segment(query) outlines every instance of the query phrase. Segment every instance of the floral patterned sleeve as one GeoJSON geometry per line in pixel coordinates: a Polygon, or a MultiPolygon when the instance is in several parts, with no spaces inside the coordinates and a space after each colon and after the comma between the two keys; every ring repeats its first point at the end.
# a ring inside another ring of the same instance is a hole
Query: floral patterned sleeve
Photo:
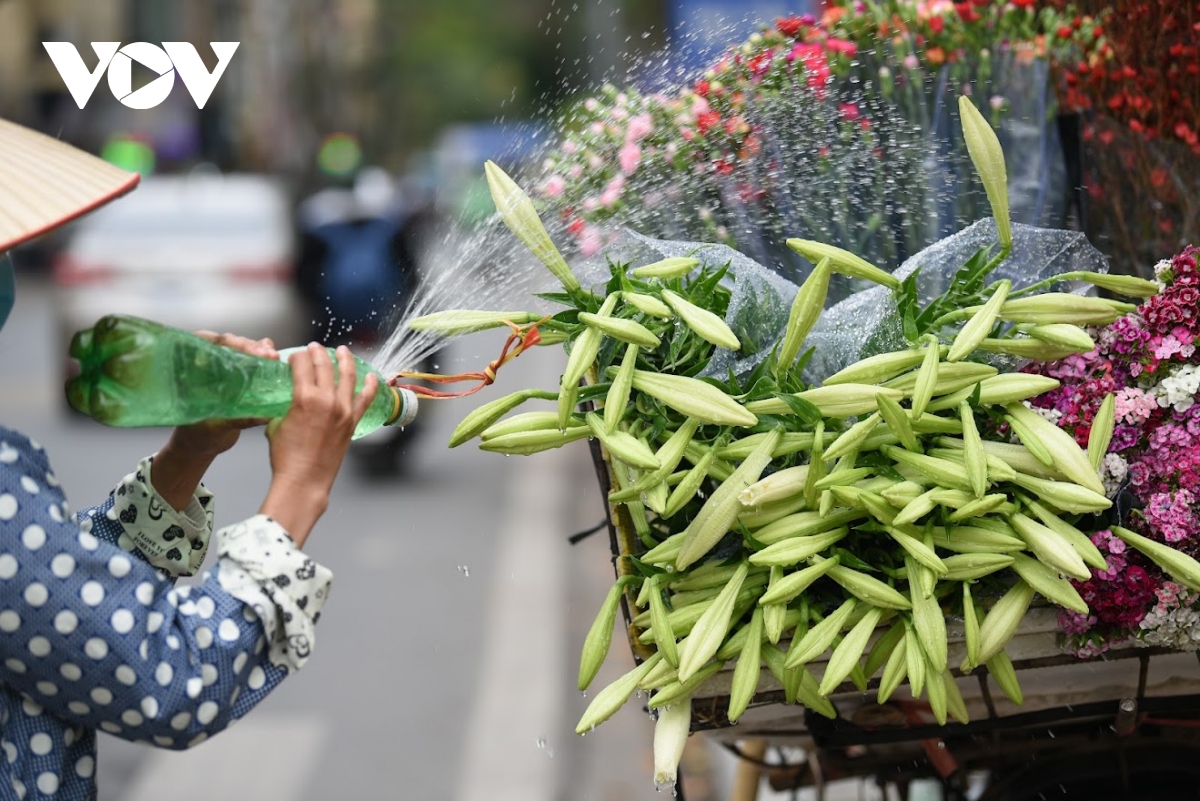
{"type": "Polygon", "coordinates": [[[142,459],[135,471],[124,477],[102,505],[83,509],[75,516],[81,529],[119,547],[172,576],[193,576],[202,565],[209,545],[213,522],[213,494],[200,485],[184,510],[178,512],[163,500],[152,484],[153,457],[142,459]]]}
{"type": "MultiPolygon", "coordinates": [[[[151,740],[163,747],[185,748],[217,733],[257,704],[287,673],[302,666],[312,650],[314,627],[331,584],[331,573],[300,552],[280,525],[261,515],[216,532],[217,564],[197,587],[173,588],[164,571],[126,553],[114,523],[141,549],[142,535],[156,527],[137,529],[138,520],[122,523],[122,516],[130,507],[150,513],[152,491],[141,497],[146,471],[124,482],[105,503],[73,522],[44,453],[15,432],[0,429],[0,635],[0,684],[24,694],[57,717],[133,740],[151,740]]],[[[189,543],[188,562],[199,545],[192,537],[200,527],[175,520],[183,531],[171,544],[189,543]]],[[[182,516],[195,525],[208,516],[190,507],[182,516]]]]}

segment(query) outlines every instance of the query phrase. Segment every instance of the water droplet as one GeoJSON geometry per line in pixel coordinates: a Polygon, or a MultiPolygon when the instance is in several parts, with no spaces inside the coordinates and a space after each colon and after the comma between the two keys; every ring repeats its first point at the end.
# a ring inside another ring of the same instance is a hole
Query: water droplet
{"type": "Polygon", "coordinates": [[[465,578],[469,577],[470,573],[469,572],[469,567],[466,565],[458,565],[457,568],[458,570],[463,576],[465,578]]]}

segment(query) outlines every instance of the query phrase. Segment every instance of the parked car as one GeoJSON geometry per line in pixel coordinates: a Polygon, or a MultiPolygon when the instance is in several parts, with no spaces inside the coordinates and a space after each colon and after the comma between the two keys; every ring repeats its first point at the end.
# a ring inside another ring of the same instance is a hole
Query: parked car
{"type": "Polygon", "coordinates": [[[295,236],[287,193],[279,182],[267,176],[246,174],[210,175],[150,176],[131,194],[75,224],[53,267],[55,310],[64,353],[72,335],[107,314],[122,313],[140,316],[188,330],[202,329],[233,332],[254,338],[271,337],[279,347],[298,345],[308,326],[294,283],[295,236]]]}

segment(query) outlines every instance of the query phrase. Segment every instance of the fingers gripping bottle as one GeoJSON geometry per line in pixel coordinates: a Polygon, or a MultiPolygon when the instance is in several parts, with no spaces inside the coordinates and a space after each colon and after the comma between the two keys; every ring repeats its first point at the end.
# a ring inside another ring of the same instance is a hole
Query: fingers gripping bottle
{"type": "MultiPolygon", "coordinates": [[[[120,427],[177,426],[213,419],[274,418],[284,416],[292,403],[292,373],[285,357],[296,349],[281,352],[279,361],[255,356],[212,343],[191,333],[132,316],[112,315],[100,319],[92,328],[78,332],[70,344],[70,355],[81,363],[79,375],[67,381],[66,392],[71,407],[103,424],[120,427]]],[[[405,427],[415,419],[418,407],[416,396],[408,390],[392,387],[377,372],[379,391],[355,430],[354,438],[360,438],[385,425],[405,427]]],[[[367,374],[376,370],[357,356],[357,386],[360,390],[367,374]]],[[[331,348],[331,358],[337,363],[336,355],[331,348]]]]}

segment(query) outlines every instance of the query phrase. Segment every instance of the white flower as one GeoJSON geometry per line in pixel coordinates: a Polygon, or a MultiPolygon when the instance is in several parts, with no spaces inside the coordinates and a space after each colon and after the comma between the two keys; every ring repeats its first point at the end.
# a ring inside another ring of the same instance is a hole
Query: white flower
{"type": "Polygon", "coordinates": [[[1154,268],[1154,275],[1161,291],[1165,290],[1166,286],[1166,282],[1164,277],[1171,269],[1171,260],[1163,259],[1156,264],[1154,268]]]}
{"type": "Polygon", "coordinates": [[[1062,412],[1053,408],[1034,407],[1029,401],[1024,401],[1025,406],[1055,425],[1057,425],[1059,420],[1062,416],[1062,412]]]}
{"type": "Polygon", "coordinates": [[[1129,468],[1127,462],[1118,453],[1107,453],[1100,466],[1100,475],[1105,491],[1106,496],[1113,497],[1127,476],[1129,468]]]}
{"type": "Polygon", "coordinates": [[[1160,601],[1143,619],[1139,625],[1143,632],[1142,641],[1145,645],[1166,647],[1182,651],[1200,650],[1200,612],[1194,607],[1200,598],[1200,593],[1196,593],[1180,587],[1175,598],[1163,598],[1163,590],[1159,591],[1160,601]]]}
{"type": "Polygon", "coordinates": [[[1186,412],[1195,402],[1195,397],[1200,391],[1200,366],[1189,364],[1185,364],[1173,368],[1168,376],[1163,379],[1154,390],[1159,406],[1165,408],[1169,406],[1173,407],[1176,412],[1186,412]]]}

